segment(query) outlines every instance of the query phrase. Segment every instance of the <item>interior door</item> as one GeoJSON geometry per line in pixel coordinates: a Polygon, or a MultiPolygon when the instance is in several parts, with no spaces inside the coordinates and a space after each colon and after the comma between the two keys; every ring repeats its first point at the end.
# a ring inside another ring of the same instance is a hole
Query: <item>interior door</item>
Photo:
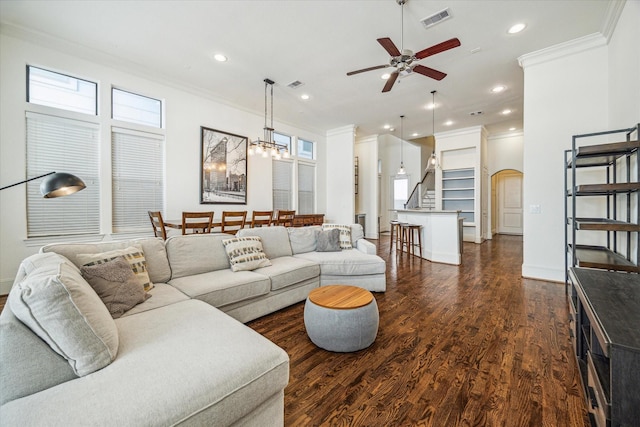
{"type": "Polygon", "coordinates": [[[497,202],[498,207],[497,218],[497,233],[522,235],[523,231],[523,209],[522,186],[522,173],[515,171],[501,171],[497,177],[497,202]]]}

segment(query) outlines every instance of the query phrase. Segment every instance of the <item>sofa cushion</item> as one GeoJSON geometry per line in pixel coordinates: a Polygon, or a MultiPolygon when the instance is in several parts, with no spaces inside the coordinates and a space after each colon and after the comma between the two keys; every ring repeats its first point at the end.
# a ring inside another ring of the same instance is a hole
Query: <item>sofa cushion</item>
{"type": "Polygon", "coordinates": [[[287,228],[292,251],[293,254],[303,253],[315,251],[317,246],[317,241],[318,235],[321,230],[321,226],[309,226],[305,227],[291,227],[287,228]]]}
{"type": "Polygon", "coordinates": [[[364,231],[362,225],[356,223],[350,225],[351,242],[353,247],[356,247],[356,242],[359,240],[364,239],[364,231]]]}
{"type": "Polygon", "coordinates": [[[232,271],[250,271],[260,267],[266,267],[271,265],[270,261],[263,252],[262,245],[260,237],[254,236],[238,237],[222,240],[228,256],[232,271]]]}
{"type": "Polygon", "coordinates": [[[248,228],[239,230],[236,237],[256,236],[262,238],[263,250],[269,260],[283,256],[291,256],[292,254],[291,245],[289,241],[289,235],[286,228],[282,226],[274,226],[270,227],[248,228]]]}
{"type": "Polygon", "coordinates": [[[154,286],[150,280],[148,272],[146,260],[141,245],[137,244],[123,249],[117,249],[101,253],[87,254],[77,254],[76,259],[84,266],[92,266],[106,263],[118,257],[124,257],[129,264],[132,271],[135,275],[135,279],[143,288],[146,292],[154,286]]]}
{"type": "Polygon", "coordinates": [[[115,321],[121,336],[120,350],[117,358],[112,364],[88,377],[65,383],[37,394],[10,402],[2,407],[2,425],[42,426],[144,426],[205,425],[229,426],[250,413],[271,396],[282,392],[288,381],[288,356],[283,350],[251,329],[218,310],[199,301],[190,300],[131,316],[125,316],[115,321]]]}
{"type": "Polygon", "coordinates": [[[249,271],[234,272],[229,269],[225,269],[173,279],[168,283],[192,298],[204,301],[215,307],[218,307],[269,293],[270,288],[270,281],[268,277],[264,275],[249,271]]]}
{"type": "Polygon", "coordinates": [[[192,235],[183,235],[171,237],[166,240],[166,245],[167,254],[171,267],[171,279],[181,278],[182,277],[230,268],[229,261],[222,241],[231,237],[227,234],[194,234],[192,235]]]}
{"type": "Polygon", "coordinates": [[[325,230],[338,229],[340,233],[339,237],[340,245],[340,249],[352,249],[353,247],[351,239],[351,225],[329,224],[322,224],[322,230],[325,231],[325,230]]]}
{"type": "Polygon", "coordinates": [[[44,253],[53,252],[63,255],[79,268],[83,265],[77,258],[77,254],[95,254],[119,249],[123,249],[137,244],[141,245],[147,266],[151,283],[160,282],[166,283],[171,278],[171,269],[168,260],[164,242],[161,238],[152,237],[148,238],[121,241],[90,243],[60,243],[50,244],[42,247],[40,251],[44,253]]]}
{"type": "Polygon", "coordinates": [[[341,251],[340,242],[340,231],[337,229],[330,229],[328,230],[323,230],[318,233],[317,247],[316,250],[318,252],[334,252],[341,251]]]}
{"type": "Polygon", "coordinates": [[[24,323],[17,319],[10,308],[10,303],[7,302],[0,316],[0,405],[12,400],[33,394],[70,380],[77,378],[68,362],[28,328],[24,323]]]}
{"type": "Polygon", "coordinates": [[[11,308],[16,316],[55,351],[68,361],[76,375],[83,376],[102,368],[110,363],[115,358],[118,348],[118,333],[113,319],[96,293],[82,277],[76,267],[69,266],[67,259],[59,255],[49,254],[37,254],[28,258],[45,258],[49,261],[29,273],[23,280],[14,284],[9,296],[11,308]]]}
{"type": "Polygon", "coordinates": [[[174,287],[165,283],[158,283],[156,282],[153,289],[147,293],[152,296],[144,302],[137,305],[123,314],[123,317],[159,308],[182,301],[189,300],[189,297],[174,287]]]}
{"type": "Polygon", "coordinates": [[[100,264],[84,266],[81,269],[82,276],[91,286],[96,292],[106,306],[113,318],[121,317],[123,313],[129,310],[138,304],[143,302],[151,296],[145,290],[143,285],[136,279],[136,275],[132,270],[128,261],[123,256],[119,256],[111,260],[100,264]]]}
{"type": "Polygon", "coordinates": [[[280,257],[273,260],[271,266],[257,269],[255,272],[268,276],[271,280],[271,290],[273,291],[297,284],[305,280],[315,278],[320,275],[320,268],[317,263],[302,259],[291,257],[280,257]]]}
{"type": "Polygon", "coordinates": [[[384,274],[386,269],[386,265],[383,259],[378,256],[365,254],[355,249],[352,249],[339,252],[313,252],[295,255],[296,258],[301,258],[320,264],[321,275],[337,275],[342,276],[359,275],[384,274]]]}

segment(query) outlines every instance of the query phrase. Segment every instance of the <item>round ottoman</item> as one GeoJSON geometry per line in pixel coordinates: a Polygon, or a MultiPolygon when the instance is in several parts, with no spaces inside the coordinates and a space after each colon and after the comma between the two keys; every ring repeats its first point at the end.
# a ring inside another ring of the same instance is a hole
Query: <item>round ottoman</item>
{"type": "Polygon", "coordinates": [[[304,320],[307,333],[313,343],[323,349],[336,352],[350,352],[363,349],[371,345],[376,338],[379,322],[379,316],[376,301],[372,294],[367,290],[358,287],[345,285],[329,285],[312,290],[305,303],[304,314],[304,320]]]}

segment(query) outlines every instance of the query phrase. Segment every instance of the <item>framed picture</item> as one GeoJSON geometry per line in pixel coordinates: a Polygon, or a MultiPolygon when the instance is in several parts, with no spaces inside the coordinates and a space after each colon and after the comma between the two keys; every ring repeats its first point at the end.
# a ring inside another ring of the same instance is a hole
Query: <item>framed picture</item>
{"type": "Polygon", "coordinates": [[[201,167],[200,182],[201,204],[247,204],[247,151],[248,141],[247,137],[237,135],[201,126],[201,167]]]}

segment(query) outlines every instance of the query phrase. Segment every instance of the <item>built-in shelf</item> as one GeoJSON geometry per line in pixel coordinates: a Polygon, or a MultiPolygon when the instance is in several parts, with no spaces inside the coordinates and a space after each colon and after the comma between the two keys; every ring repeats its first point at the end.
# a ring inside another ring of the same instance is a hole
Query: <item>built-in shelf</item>
{"type": "Polygon", "coordinates": [[[461,212],[460,215],[463,219],[463,226],[475,226],[475,168],[466,168],[462,169],[442,170],[442,210],[457,210],[461,212]]]}

